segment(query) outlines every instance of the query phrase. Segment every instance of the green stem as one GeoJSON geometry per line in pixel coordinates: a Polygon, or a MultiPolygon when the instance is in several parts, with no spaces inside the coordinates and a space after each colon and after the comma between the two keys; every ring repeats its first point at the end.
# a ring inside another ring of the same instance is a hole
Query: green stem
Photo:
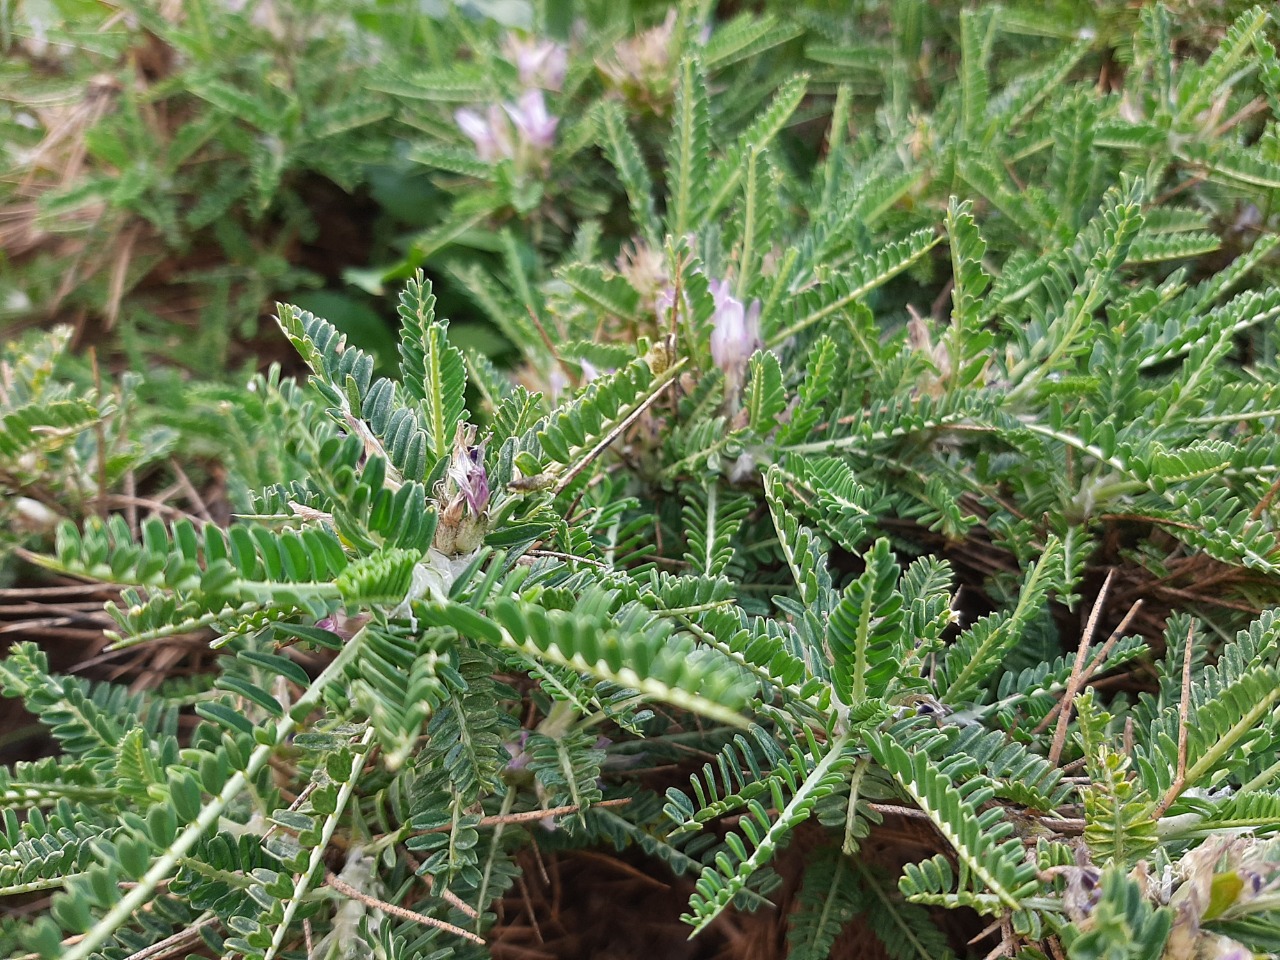
{"type": "Polygon", "coordinates": [[[1239,793],[1245,795],[1264,788],[1280,775],[1280,761],[1279,759],[1241,787],[1239,793]]]}

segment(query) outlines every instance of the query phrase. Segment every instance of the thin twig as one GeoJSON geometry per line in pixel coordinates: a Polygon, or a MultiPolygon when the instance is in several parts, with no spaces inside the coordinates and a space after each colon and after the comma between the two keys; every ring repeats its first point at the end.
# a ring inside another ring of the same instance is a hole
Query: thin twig
{"type": "Polygon", "coordinates": [[[479,919],[479,913],[472,907],[451,891],[446,888],[441,891],[440,896],[453,907],[472,919],[479,919]]]}
{"type": "MultiPolygon", "coordinates": [[[[478,919],[479,915],[477,911],[451,891],[446,886],[436,895],[440,896],[450,904],[472,919],[478,919]]],[[[429,875],[423,877],[428,892],[435,893],[434,886],[434,878],[429,875]]],[[[420,866],[416,861],[413,861],[416,874],[420,866]]]]}
{"type": "Polygon", "coordinates": [[[435,918],[380,900],[365,894],[330,872],[326,876],[326,884],[346,896],[370,907],[396,917],[440,929],[481,945],[485,944],[483,938],[464,929],[435,918]]]}
{"type": "Polygon", "coordinates": [[[520,891],[523,906],[534,935],[540,944],[545,942],[536,914],[528,886],[525,881],[523,873],[518,873],[516,878],[520,891]]]}
{"type": "Polygon", "coordinates": [[[74,595],[80,595],[99,592],[112,589],[111,585],[100,581],[95,581],[90,583],[79,583],[45,587],[28,587],[4,589],[0,589],[0,600],[17,599],[45,596],[74,595]]]}
{"type": "Polygon", "coordinates": [[[541,548],[527,550],[528,555],[547,557],[569,561],[584,563],[606,571],[611,569],[608,565],[600,561],[563,552],[541,548]]]}
{"type": "Polygon", "coordinates": [[[526,305],[526,311],[529,315],[530,319],[548,350],[559,365],[563,366],[563,361],[559,353],[553,340],[549,335],[537,314],[530,306],[526,305]]]}
{"type": "Polygon", "coordinates": [[[988,954],[988,960],[992,960],[996,957],[1001,956],[1012,957],[1016,949],[1016,941],[1010,913],[1006,912],[1000,915],[1001,940],[999,945],[988,954]]]}
{"type": "Polygon", "coordinates": [[[1071,714],[1071,707],[1083,683],[1083,674],[1089,646],[1097,626],[1108,593],[1113,580],[1115,571],[1111,569],[1108,574],[1105,581],[1095,600],[1084,631],[1081,638],[1072,672],[1062,699],[1063,706],[1059,716],[1052,745],[1048,757],[1050,763],[1057,765],[1066,741],[1067,732],[1071,714]]]}
{"type": "Polygon", "coordinates": [[[7,604],[0,602],[0,617],[9,617],[45,613],[55,613],[71,616],[79,614],[86,614],[103,613],[103,604],[101,600],[95,599],[90,601],[61,603],[53,602],[44,603],[34,602],[7,604]]]}
{"type": "Polygon", "coordinates": [[[200,938],[202,929],[219,922],[219,917],[213,916],[201,920],[192,926],[185,928],[170,936],[130,955],[126,960],[156,960],[183,951],[200,938]]]}
{"type": "Polygon", "coordinates": [[[1260,500],[1250,513],[1250,520],[1258,520],[1265,511],[1270,507],[1280,490],[1280,478],[1278,478],[1273,483],[1264,496],[1260,500]]]}
{"type": "MultiPolygon", "coordinates": [[[[1111,650],[1118,641],[1144,602],[1141,598],[1133,604],[1081,676],[1080,687],[1085,686],[1105,661],[1111,650]]],[[[1065,697],[1059,700],[1033,730],[1033,734],[1038,734],[1044,731],[1059,713],[1065,701],[1065,697]]]]}
{"type": "Polygon", "coordinates": [[[1169,789],[1154,810],[1152,815],[1155,820],[1161,817],[1177,798],[1184,786],[1187,761],[1189,712],[1191,691],[1191,672],[1194,632],[1194,620],[1189,628],[1184,650],[1184,657],[1179,715],[1178,749],[1176,775],[1169,789]]]}
{"type": "Polygon", "coordinates": [[[995,920],[989,924],[968,940],[967,943],[970,945],[974,944],[992,934],[996,932],[999,927],[1000,920],[995,920]]]}
{"type": "MultiPolygon", "coordinates": [[[[475,826],[480,827],[537,821],[552,817],[577,813],[581,809],[580,805],[569,805],[551,808],[527,811],[517,813],[492,815],[481,819],[475,826]]],[[[603,800],[592,804],[592,808],[620,806],[631,802],[631,798],[618,798],[611,800],[603,800]]],[[[415,833],[422,834],[448,832],[452,829],[452,825],[444,825],[415,833]]]]}
{"type": "Polygon", "coordinates": [[[177,507],[154,498],[148,498],[119,493],[107,493],[101,501],[106,508],[122,506],[126,507],[133,506],[145,507],[157,514],[164,514],[176,519],[187,519],[198,522],[201,518],[177,507]]]}
{"type": "Polygon", "coordinates": [[[1196,175],[1182,182],[1167,190],[1153,201],[1150,205],[1151,208],[1156,208],[1162,206],[1169,200],[1181,193],[1189,189],[1196,187],[1205,182],[1206,176],[1197,173],[1196,175]]]}
{"type": "Polygon", "coordinates": [[[1059,833],[1082,834],[1088,822],[1082,818],[1068,818],[1062,817],[1058,818],[1040,817],[1038,822],[1047,828],[1059,833]]]}
{"type": "Polygon", "coordinates": [[[1234,115],[1214,129],[1212,136],[1216,138],[1221,136],[1240,123],[1253,116],[1268,109],[1268,103],[1263,97],[1257,97],[1238,111],[1234,115]]]}
{"type": "Polygon", "coordinates": [[[870,802],[866,806],[872,810],[879,813],[918,819],[931,819],[927,813],[916,808],[899,805],[870,802]]]}
{"type": "Polygon", "coordinates": [[[176,459],[171,457],[169,462],[178,480],[180,487],[201,518],[207,522],[213,523],[212,516],[204,500],[183,470],[176,459]]]}

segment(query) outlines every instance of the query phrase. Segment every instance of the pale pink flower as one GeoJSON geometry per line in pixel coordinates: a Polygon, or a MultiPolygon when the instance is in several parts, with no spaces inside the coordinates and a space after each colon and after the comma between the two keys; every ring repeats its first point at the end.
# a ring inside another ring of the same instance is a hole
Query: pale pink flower
{"type": "Polygon", "coordinates": [[[761,307],[759,301],[754,301],[748,309],[731,294],[728,280],[709,282],[709,288],[715,302],[715,310],[712,318],[713,328],[710,340],[710,346],[713,362],[722,370],[733,393],[744,383],[749,357],[763,347],[759,323],[761,307]]]}
{"type": "Polygon", "coordinates": [[[542,91],[537,89],[529,89],[520,96],[517,106],[506,105],[505,109],[515,126],[521,146],[526,146],[535,154],[544,154],[553,146],[556,129],[558,125],[558,118],[548,113],[542,91]]]}
{"type": "Polygon", "coordinates": [[[330,616],[316,621],[315,626],[320,629],[336,634],[345,640],[350,640],[371,618],[366,614],[354,616],[349,616],[340,611],[330,616]]]}
{"type": "Polygon", "coordinates": [[[505,159],[511,159],[514,155],[513,141],[510,122],[504,111],[495,105],[491,105],[483,116],[474,110],[462,109],[455,112],[454,119],[460,129],[475,145],[479,159],[484,162],[492,163],[505,159]]]}
{"type": "Polygon", "coordinates": [[[535,87],[558,92],[562,87],[567,71],[567,53],[564,47],[553,42],[532,37],[521,37],[510,33],[504,44],[504,51],[517,69],[521,85],[527,88],[535,87]]]}
{"type": "Polygon", "coordinates": [[[453,116],[459,128],[475,145],[479,159],[487,164],[513,159],[519,171],[528,172],[544,166],[554,141],[559,119],[549,113],[541,90],[531,89],[524,92],[516,104],[490,105],[483,115],[472,109],[459,109],[453,116]]]}

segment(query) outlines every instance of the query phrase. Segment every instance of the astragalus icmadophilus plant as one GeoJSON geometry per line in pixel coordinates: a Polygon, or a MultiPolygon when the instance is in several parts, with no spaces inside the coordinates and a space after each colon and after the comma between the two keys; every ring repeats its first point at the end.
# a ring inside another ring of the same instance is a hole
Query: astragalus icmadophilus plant
{"type": "Polygon", "coordinates": [[[0,681],[53,729],[64,755],[9,772],[0,893],[54,892],[48,913],[12,932],[42,956],[136,956],[167,936],[235,956],[478,956],[525,842],[633,845],[698,878],[686,917],[693,932],[780,895],[770,864],[806,820],[822,839],[790,904],[790,955],[824,958],[849,920],[860,915],[891,956],[934,958],[965,950],[938,922],[942,907],[974,910],[982,953],[1026,957],[1243,957],[1280,950],[1280,750],[1280,618],[1236,617],[1275,600],[1274,218],[1280,78],[1263,9],[1244,11],[1204,63],[1171,56],[1168,15],[1150,8],[1129,48],[1106,51],[1126,71],[1114,93],[1095,90],[1100,53],[1088,38],[1042,51],[1029,72],[992,75],[992,51],[1007,41],[999,10],[958,17],[959,79],[933,102],[911,102],[912,20],[902,15],[881,47],[891,91],[873,114],[829,47],[814,46],[814,75],[786,80],[752,121],[734,129],[693,42],[677,64],[662,163],[639,152],[626,111],[599,108],[604,157],[617,165],[631,212],[625,250],[585,229],[561,264],[518,255],[474,286],[523,357],[518,382],[453,346],[421,276],[402,294],[399,376],[386,380],[324,320],[283,305],[279,324],[315,374],[306,388],[272,375],[256,379],[243,408],[282,439],[276,478],[230,528],[147,521],[138,539],[118,520],[63,527],[51,568],[130,586],[114,611],[125,646],[207,629],[224,655],[185,728],[179,702],[50,674],[38,650],[20,647],[0,667],[0,681]],[[685,788],[657,797],[619,769],[623,757],[674,758],[693,745],[715,753],[685,788]],[[1125,570],[1147,570],[1168,628],[1129,636],[1137,611],[1112,599],[1125,570]],[[797,111],[826,102],[831,108],[821,160],[811,165],[786,145],[797,111]],[[927,827],[930,846],[903,866],[883,851],[904,820],[927,827]],[[929,543],[970,559],[974,543],[990,545],[987,581],[919,549],[929,543]],[[1182,557],[1214,572],[1217,596],[1173,581],[1182,557]]]}

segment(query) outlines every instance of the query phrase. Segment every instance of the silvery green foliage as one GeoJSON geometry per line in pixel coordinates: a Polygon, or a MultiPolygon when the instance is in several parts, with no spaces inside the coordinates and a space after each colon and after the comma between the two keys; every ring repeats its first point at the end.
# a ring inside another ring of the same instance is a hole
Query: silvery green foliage
{"type": "Polygon", "coordinates": [[[728,908],[759,906],[777,884],[768,865],[805,820],[821,824],[830,847],[808,865],[789,941],[796,957],[825,957],[847,920],[860,914],[895,956],[944,957],[952,948],[926,908],[972,908],[1027,957],[1232,956],[1278,949],[1280,621],[1272,610],[1237,631],[1200,596],[1151,649],[1141,637],[1098,638],[1080,660],[1054,645],[1053,611],[1084,611],[1089,571],[1120,561],[1165,577],[1177,556],[1199,556],[1245,604],[1276,599],[1273,238],[1261,232],[1280,184],[1275,128],[1280,79],[1264,10],[1245,11],[1203,64],[1171,58],[1168,14],[1151,7],[1122,53],[1130,69],[1123,97],[1093,94],[1097,50],[1088,37],[1050,44],[996,76],[988,63],[1021,22],[991,9],[959,15],[957,82],[929,105],[908,100],[910,22],[878,48],[893,81],[877,113],[863,113],[855,58],[812,37],[813,76],[785,79],[750,118],[708,83],[721,55],[675,20],[664,150],[646,152],[619,100],[600,103],[577,121],[617,171],[629,217],[625,250],[585,223],[559,263],[523,226],[501,234],[502,269],[471,263],[454,269],[523,357],[518,385],[485,358],[456,349],[421,274],[403,292],[399,374],[385,377],[325,319],[282,305],[278,323],[314,373],[307,387],[269,376],[253,381],[253,404],[283,449],[251,513],[230,526],[94,521],[62,527],[50,567],[127,586],[114,614],[121,646],[204,628],[223,652],[217,677],[194,697],[145,696],[52,673],[38,649],[18,647],[0,667],[0,684],[50,727],[63,755],[7,772],[0,895],[54,890],[50,910],[20,931],[41,956],[124,956],[195,925],[218,951],[267,959],[298,948],[305,919],[319,936],[362,934],[396,956],[478,956],[526,832],[554,826],[565,842],[632,844],[697,878],[686,919],[697,933],[728,908]],[[666,758],[697,717],[715,757],[662,800],[629,784],[618,764],[633,751],[666,758]],[[1016,574],[992,577],[984,615],[962,615],[952,564],[920,547],[966,542],[998,547],[1016,574]],[[894,808],[910,807],[938,833],[937,853],[890,876],[863,854],[894,808]],[[1154,681],[1133,703],[1092,682],[1139,657],[1155,660],[1154,681]],[[343,885],[445,924],[352,916],[343,885]],[[825,157],[809,164],[786,130],[825,107],[825,157]],[[194,702],[196,729],[178,740],[176,712],[194,702]],[[849,129],[855,114],[882,125],[877,136],[849,129]]]}

